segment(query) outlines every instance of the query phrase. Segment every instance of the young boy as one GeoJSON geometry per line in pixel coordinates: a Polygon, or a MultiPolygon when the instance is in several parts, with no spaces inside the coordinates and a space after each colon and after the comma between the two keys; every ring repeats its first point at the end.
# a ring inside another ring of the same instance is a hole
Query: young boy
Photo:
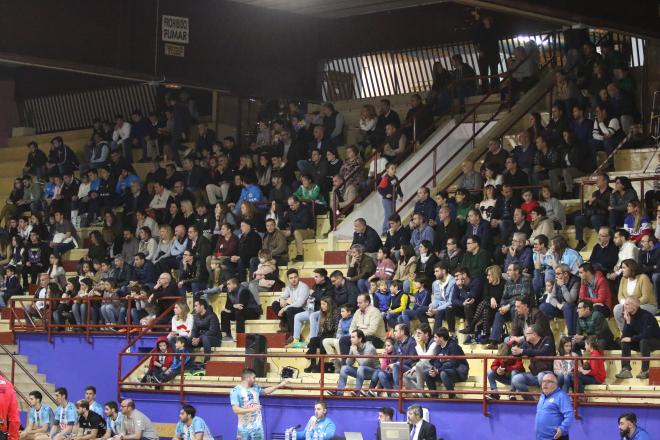
{"type": "MultiPolygon", "coordinates": [[[[348,304],[343,304],[340,308],[340,312],[341,318],[338,324],[337,329],[336,337],[323,339],[323,346],[327,354],[340,354],[339,341],[341,337],[350,335],[350,328],[353,317],[353,307],[348,304]]],[[[341,367],[341,362],[338,358],[333,360],[334,368],[334,372],[338,373],[341,367]]]]}
{"type": "Polygon", "coordinates": [[[425,275],[417,275],[413,283],[415,294],[409,296],[409,307],[403,311],[401,315],[398,317],[397,322],[409,325],[411,320],[417,320],[418,313],[418,309],[429,305],[431,298],[430,288],[431,282],[425,275]]]}
{"type": "Polygon", "coordinates": [[[395,326],[399,317],[408,306],[409,295],[404,292],[402,288],[402,282],[399,280],[393,280],[390,286],[390,307],[387,312],[386,318],[386,322],[390,329],[394,329],[395,326]]]}
{"type": "Polygon", "coordinates": [[[370,283],[370,289],[373,288],[374,290],[373,292],[369,291],[372,297],[372,304],[379,309],[384,320],[390,306],[391,300],[391,296],[387,286],[387,282],[378,278],[373,278],[370,283]]]}
{"type": "Polygon", "coordinates": [[[383,218],[383,224],[382,229],[383,233],[387,233],[389,226],[389,218],[394,210],[394,192],[396,187],[396,193],[399,198],[403,198],[403,194],[399,185],[399,180],[396,174],[397,166],[395,163],[389,162],[386,166],[386,172],[380,179],[377,189],[382,198],[382,203],[384,211],[383,218]]]}
{"type": "Polygon", "coordinates": [[[175,347],[175,354],[174,359],[170,367],[163,372],[162,379],[163,383],[171,380],[182,372],[181,367],[182,363],[184,367],[183,371],[188,370],[192,365],[193,361],[186,348],[187,340],[185,337],[180,336],[176,338],[175,347]]]}
{"type": "Polygon", "coordinates": [[[161,336],[157,341],[156,349],[154,353],[150,358],[148,366],[146,366],[146,372],[144,376],[141,380],[142,383],[157,383],[161,382],[165,371],[167,371],[171,366],[174,359],[173,355],[167,353],[170,351],[168,343],[167,337],[161,336]]]}

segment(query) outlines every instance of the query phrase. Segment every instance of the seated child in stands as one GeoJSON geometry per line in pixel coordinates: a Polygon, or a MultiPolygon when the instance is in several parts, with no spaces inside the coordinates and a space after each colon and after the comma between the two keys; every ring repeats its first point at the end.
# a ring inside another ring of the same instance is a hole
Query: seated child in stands
{"type": "MultiPolygon", "coordinates": [[[[490,390],[495,391],[497,390],[497,382],[508,385],[511,385],[511,380],[514,375],[526,371],[520,358],[514,359],[495,359],[492,363],[490,369],[487,374],[490,390]]],[[[511,356],[511,347],[505,343],[501,343],[498,348],[497,356],[511,356]]],[[[486,396],[487,399],[492,400],[499,400],[501,395],[493,393],[486,396]]]]}
{"type": "Polygon", "coordinates": [[[395,326],[399,317],[408,306],[409,295],[402,290],[402,282],[399,280],[393,280],[390,286],[390,306],[387,312],[386,319],[386,323],[390,329],[394,329],[395,326]]]}
{"type": "Polygon", "coordinates": [[[558,355],[563,357],[563,359],[555,359],[553,362],[553,370],[558,380],[558,385],[567,392],[570,384],[570,378],[571,374],[574,370],[574,364],[578,357],[578,356],[572,349],[572,338],[565,336],[560,339],[558,349],[558,355]]]}
{"type": "Polygon", "coordinates": [[[394,351],[395,343],[394,337],[385,337],[384,351],[383,356],[379,358],[380,368],[372,373],[368,394],[373,397],[377,397],[379,392],[375,391],[380,386],[382,389],[381,378],[389,377],[389,381],[393,380],[391,369],[389,367],[390,365],[398,360],[392,355],[394,351]]]}
{"type": "Polygon", "coordinates": [[[370,281],[370,289],[369,293],[372,298],[372,304],[379,309],[384,320],[389,309],[391,301],[391,296],[387,286],[387,282],[378,278],[375,278],[370,281]]]}
{"type": "Polygon", "coordinates": [[[156,347],[153,355],[150,356],[149,364],[145,369],[145,374],[141,380],[142,383],[160,383],[164,374],[170,367],[172,365],[174,358],[172,354],[167,354],[170,350],[166,336],[161,336],[157,341],[156,347]]]}
{"type": "MultiPolygon", "coordinates": [[[[589,355],[589,359],[584,360],[578,370],[578,390],[574,389],[574,373],[569,374],[567,380],[573,390],[583,394],[585,390],[585,385],[598,385],[604,383],[606,378],[605,360],[601,359],[591,359],[591,358],[604,356],[602,349],[599,345],[597,336],[591,335],[585,340],[585,350],[589,355]]],[[[564,384],[564,390],[567,390],[566,382],[564,384]]]]}
{"type": "Polygon", "coordinates": [[[536,207],[540,206],[538,201],[534,199],[533,193],[531,189],[525,189],[522,194],[523,202],[520,207],[524,211],[526,215],[526,219],[527,223],[532,221],[531,216],[531,211],[536,207]]]}
{"type": "Polygon", "coordinates": [[[209,266],[209,275],[208,288],[194,293],[194,298],[196,299],[200,298],[209,301],[209,295],[215,295],[223,291],[225,287],[224,284],[228,277],[228,273],[226,269],[222,264],[222,259],[211,256],[209,266]]]}
{"type": "Polygon", "coordinates": [[[431,301],[431,295],[430,290],[431,282],[427,276],[418,274],[413,282],[413,289],[416,293],[409,295],[409,304],[407,309],[403,311],[401,315],[398,318],[398,322],[410,325],[410,321],[417,319],[418,310],[423,307],[427,307],[431,301]]]}
{"type": "Polygon", "coordinates": [[[187,342],[186,338],[180,336],[176,338],[174,359],[170,367],[163,372],[161,382],[167,382],[171,380],[182,372],[182,365],[183,367],[183,371],[189,370],[193,365],[193,361],[186,346],[187,342]]]}
{"type": "Polygon", "coordinates": [[[277,265],[270,251],[265,249],[263,249],[258,252],[259,263],[256,270],[253,274],[253,279],[249,284],[249,289],[258,304],[259,301],[259,292],[268,292],[283,288],[284,284],[279,279],[277,265]]]}
{"type": "MultiPolygon", "coordinates": [[[[340,314],[341,318],[338,323],[335,338],[326,338],[322,340],[323,348],[327,354],[339,354],[340,350],[339,341],[341,337],[350,335],[350,328],[353,317],[353,305],[345,304],[340,307],[340,314]]],[[[341,361],[337,359],[332,360],[334,372],[338,374],[341,368],[341,361]]]]}

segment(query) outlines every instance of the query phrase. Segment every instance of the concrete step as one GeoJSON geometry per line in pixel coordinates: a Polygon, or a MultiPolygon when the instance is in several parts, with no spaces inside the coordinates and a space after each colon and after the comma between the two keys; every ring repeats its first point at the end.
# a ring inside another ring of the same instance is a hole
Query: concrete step
{"type": "Polygon", "coordinates": [[[92,128],[83,128],[85,129],[72,130],[60,132],[55,132],[43,134],[13,137],[9,138],[8,143],[9,147],[25,147],[29,142],[34,141],[41,145],[44,144],[49,144],[52,138],[58,136],[62,137],[65,143],[70,140],[90,139],[92,131],[92,128]]]}

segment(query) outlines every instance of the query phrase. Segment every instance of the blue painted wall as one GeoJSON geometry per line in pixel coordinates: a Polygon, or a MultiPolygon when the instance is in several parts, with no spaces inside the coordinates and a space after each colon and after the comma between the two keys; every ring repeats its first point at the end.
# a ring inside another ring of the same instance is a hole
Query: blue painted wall
{"type": "MultiPolygon", "coordinates": [[[[83,338],[67,335],[54,338],[54,344],[49,344],[43,335],[18,335],[19,354],[28,356],[31,363],[38,365],[39,372],[46,374],[49,382],[69,388],[71,400],[83,397],[85,385],[92,384],[97,387],[99,402],[116,399],[117,355],[127,339],[114,336],[96,337],[90,345],[83,338]]],[[[525,440],[533,438],[535,405],[489,404],[490,417],[483,417],[480,403],[422,402],[431,411],[431,420],[438,429],[438,436],[448,440],[492,439],[525,440]]],[[[365,440],[372,440],[376,429],[378,408],[382,406],[396,406],[396,402],[376,399],[345,400],[329,399],[330,416],[338,426],[338,432],[353,431],[363,432],[365,440]]],[[[314,399],[270,396],[262,399],[264,424],[269,439],[272,433],[282,433],[287,427],[299,424],[304,425],[312,413],[314,399]]],[[[603,439],[618,438],[617,416],[629,408],[603,407],[583,407],[579,410],[583,420],[576,421],[570,434],[572,440],[603,439]]],[[[188,395],[186,401],[197,407],[199,415],[207,421],[214,435],[222,435],[224,440],[235,439],[236,416],[231,411],[228,396],[188,395]]],[[[134,392],[124,394],[136,400],[138,408],[146,413],[155,422],[176,422],[179,409],[178,395],[134,392]]],[[[652,434],[660,434],[660,408],[641,407],[632,409],[638,416],[641,425],[652,434]]],[[[149,338],[139,345],[145,349],[153,346],[156,338],[149,338]]],[[[124,367],[124,374],[135,363],[127,361],[124,367]]],[[[403,420],[405,415],[396,413],[397,420],[403,420]]]]}

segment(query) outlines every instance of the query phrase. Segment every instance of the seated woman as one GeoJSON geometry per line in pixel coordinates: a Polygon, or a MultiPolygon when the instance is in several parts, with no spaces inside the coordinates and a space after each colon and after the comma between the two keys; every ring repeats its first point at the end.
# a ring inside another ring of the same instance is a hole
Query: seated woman
{"type": "MultiPolygon", "coordinates": [[[[167,338],[167,341],[171,347],[175,347],[176,337],[183,337],[190,340],[193,327],[193,316],[190,312],[190,310],[186,301],[178,301],[174,307],[174,315],[171,322],[171,330],[167,338]]],[[[189,346],[190,342],[186,345],[189,346]]]]}
{"type": "Polygon", "coordinates": [[[391,258],[391,252],[389,248],[385,247],[379,247],[376,257],[377,263],[376,268],[376,272],[367,279],[358,279],[357,286],[360,292],[369,291],[369,284],[371,280],[376,279],[387,281],[391,280],[394,275],[397,266],[391,258]]]}
{"type": "Polygon", "coordinates": [[[549,186],[545,185],[542,185],[540,193],[540,206],[544,207],[548,218],[553,221],[554,229],[559,230],[564,229],[566,225],[566,216],[564,208],[561,202],[553,194],[549,186]]]}
{"type": "MultiPolygon", "coordinates": [[[[339,322],[341,318],[339,308],[335,306],[332,298],[328,296],[323,296],[320,301],[320,313],[318,334],[308,340],[306,355],[313,355],[318,353],[323,355],[327,354],[324,347],[323,340],[329,338],[334,338],[337,333],[339,322]]],[[[320,365],[315,358],[310,358],[310,365],[303,370],[307,373],[313,372],[320,373],[320,365]]],[[[333,364],[325,363],[327,368],[333,364]]]]}
{"type": "Polygon", "coordinates": [[[499,308],[503,293],[504,285],[501,268],[497,264],[486,268],[486,282],[483,289],[482,300],[476,307],[473,318],[466,328],[466,332],[475,336],[477,343],[486,343],[489,339],[489,334],[495,314],[499,308]]]}
{"type": "Polygon", "coordinates": [[[640,202],[637,200],[631,200],[627,205],[627,214],[624,221],[623,228],[629,232],[631,241],[639,242],[644,235],[651,235],[653,231],[649,217],[643,213],[640,202]]]}
{"type": "Polygon", "coordinates": [[[481,214],[481,218],[489,222],[491,221],[497,200],[495,187],[491,184],[487,184],[484,188],[483,193],[483,197],[482,201],[478,203],[478,208],[481,214]]]}
{"type": "Polygon", "coordinates": [[[620,227],[624,224],[628,203],[634,200],[638,200],[638,196],[629,178],[624,176],[620,176],[615,179],[614,188],[610,196],[610,203],[608,208],[609,212],[609,227],[615,229],[620,227]]]}
{"type": "Polygon", "coordinates": [[[634,259],[627,259],[622,262],[622,275],[619,286],[618,295],[618,304],[614,307],[613,314],[618,327],[622,331],[625,323],[624,314],[624,304],[627,297],[634,296],[638,298],[640,303],[640,307],[652,314],[656,313],[658,309],[653,284],[646,274],[640,273],[639,264],[634,259]]]}
{"type": "Polygon", "coordinates": [[[231,333],[231,320],[236,320],[236,333],[245,333],[245,321],[249,319],[258,319],[261,314],[261,309],[260,304],[256,302],[255,298],[247,288],[240,288],[238,279],[234,278],[230,278],[227,282],[227,299],[225,305],[220,314],[221,322],[221,331],[225,334],[223,341],[235,341],[231,333]]]}

